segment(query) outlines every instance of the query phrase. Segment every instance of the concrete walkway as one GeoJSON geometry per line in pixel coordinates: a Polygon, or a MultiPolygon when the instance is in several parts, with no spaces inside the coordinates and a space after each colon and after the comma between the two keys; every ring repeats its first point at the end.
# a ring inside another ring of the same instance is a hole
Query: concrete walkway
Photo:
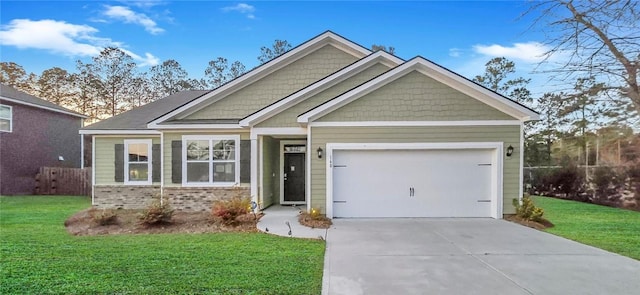
{"type": "Polygon", "coordinates": [[[296,206],[273,205],[263,210],[264,216],[259,221],[257,225],[258,229],[264,232],[281,236],[301,238],[326,239],[327,229],[315,229],[304,226],[299,223],[298,218],[299,213],[306,209],[296,206]]]}
{"type": "Polygon", "coordinates": [[[640,262],[632,259],[502,220],[486,219],[334,219],[332,228],[328,231],[323,280],[323,294],[501,294],[640,294],[640,262]]]}

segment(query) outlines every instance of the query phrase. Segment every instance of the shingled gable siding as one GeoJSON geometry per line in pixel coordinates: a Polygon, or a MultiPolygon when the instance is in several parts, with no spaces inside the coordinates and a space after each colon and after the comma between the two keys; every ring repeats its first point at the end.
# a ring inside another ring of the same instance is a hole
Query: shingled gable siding
{"type": "Polygon", "coordinates": [[[331,45],[325,45],[319,49],[251,84],[233,93],[217,102],[190,115],[185,119],[208,119],[212,118],[225,119],[234,119],[243,118],[284,97],[324,77],[329,75],[354,62],[357,58],[331,45]]]}
{"type": "Polygon", "coordinates": [[[257,127],[297,127],[301,126],[297,122],[297,116],[333,98],[361,84],[386,71],[389,70],[389,67],[380,63],[377,63],[357,74],[311,97],[305,99],[299,103],[287,109],[273,117],[266,120],[257,125],[257,127]]]}
{"type": "Polygon", "coordinates": [[[425,121],[474,120],[515,120],[514,118],[429,77],[417,71],[414,71],[378,89],[357,99],[317,120],[321,122],[342,121],[425,121]]]}
{"type": "MultiPolygon", "coordinates": [[[[520,131],[520,125],[514,126],[469,126],[407,127],[311,127],[312,148],[321,147],[325,148],[327,143],[392,143],[425,142],[431,143],[440,142],[504,142],[504,146],[510,146],[519,147],[520,131]]],[[[520,149],[516,148],[512,157],[504,158],[503,167],[503,202],[504,214],[515,213],[512,204],[512,199],[517,198],[519,193],[520,149]]],[[[311,185],[312,207],[319,208],[324,212],[326,205],[326,158],[320,159],[311,156],[311,185]]]]}

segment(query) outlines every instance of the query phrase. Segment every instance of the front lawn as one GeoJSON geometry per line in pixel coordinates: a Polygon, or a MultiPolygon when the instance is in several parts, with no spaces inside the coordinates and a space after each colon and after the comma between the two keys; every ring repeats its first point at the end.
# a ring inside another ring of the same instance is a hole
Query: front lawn
{"type": "Polygon", "coordinates": [[[640,212],[626,210],[591,204],[545,197],[533,197],[535,204],[544,209],[544,217],[553,223],[554,227],[546,229],[545,231],[576,241],[640,260],[640,212]]]}
{"type": "Polygon", "coordinates": [[[319,294],[321,290],[324,248],[324,242],[279,237],[258,233],[175,234],[91,236],[71,236],[66,232],[63,224],[66,218],[78,211],[89,207],[91,201],[85,197],[55,196],[26,196],[22,197],[0,197],[0,294],[43,294],[47,293],[68,294],[160,294],[210,293],[219,294],[319,294]]]}

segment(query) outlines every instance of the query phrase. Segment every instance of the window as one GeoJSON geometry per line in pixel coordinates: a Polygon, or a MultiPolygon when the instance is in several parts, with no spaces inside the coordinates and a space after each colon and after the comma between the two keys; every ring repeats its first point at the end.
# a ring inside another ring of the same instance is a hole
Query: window
{"type": "Polygon", "coordinates": [[[0,105],[0,132],[12,132],[12,107],[10,106],[4,105],[0,105]]]}
{"type": "Polygon", "coordinates": [[[239,183],[239,136],[198,136],[184,135],[183,140],[183,184],[188,185],[214,185],[227,186],[239,183]]]}
{"type": "Polygon", "coordinates": [[[151,184],[152,182],[151,174],[152,168],[151,158],[152,148],[152,139],[145,139],[143,140],[124,140],[125,163],[124,167],[125,183],[138,184],[151,184]]]}

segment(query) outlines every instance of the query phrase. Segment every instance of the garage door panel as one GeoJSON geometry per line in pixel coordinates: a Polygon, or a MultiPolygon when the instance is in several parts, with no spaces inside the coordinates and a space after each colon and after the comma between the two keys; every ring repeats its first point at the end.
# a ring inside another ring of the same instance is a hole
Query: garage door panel
{"type": "Polygon", "coordinates": [[[489,217],[491,210],[491,172],[492,150],[348,150],[333,152],[333,200],[334,217],[489,217]]]}

